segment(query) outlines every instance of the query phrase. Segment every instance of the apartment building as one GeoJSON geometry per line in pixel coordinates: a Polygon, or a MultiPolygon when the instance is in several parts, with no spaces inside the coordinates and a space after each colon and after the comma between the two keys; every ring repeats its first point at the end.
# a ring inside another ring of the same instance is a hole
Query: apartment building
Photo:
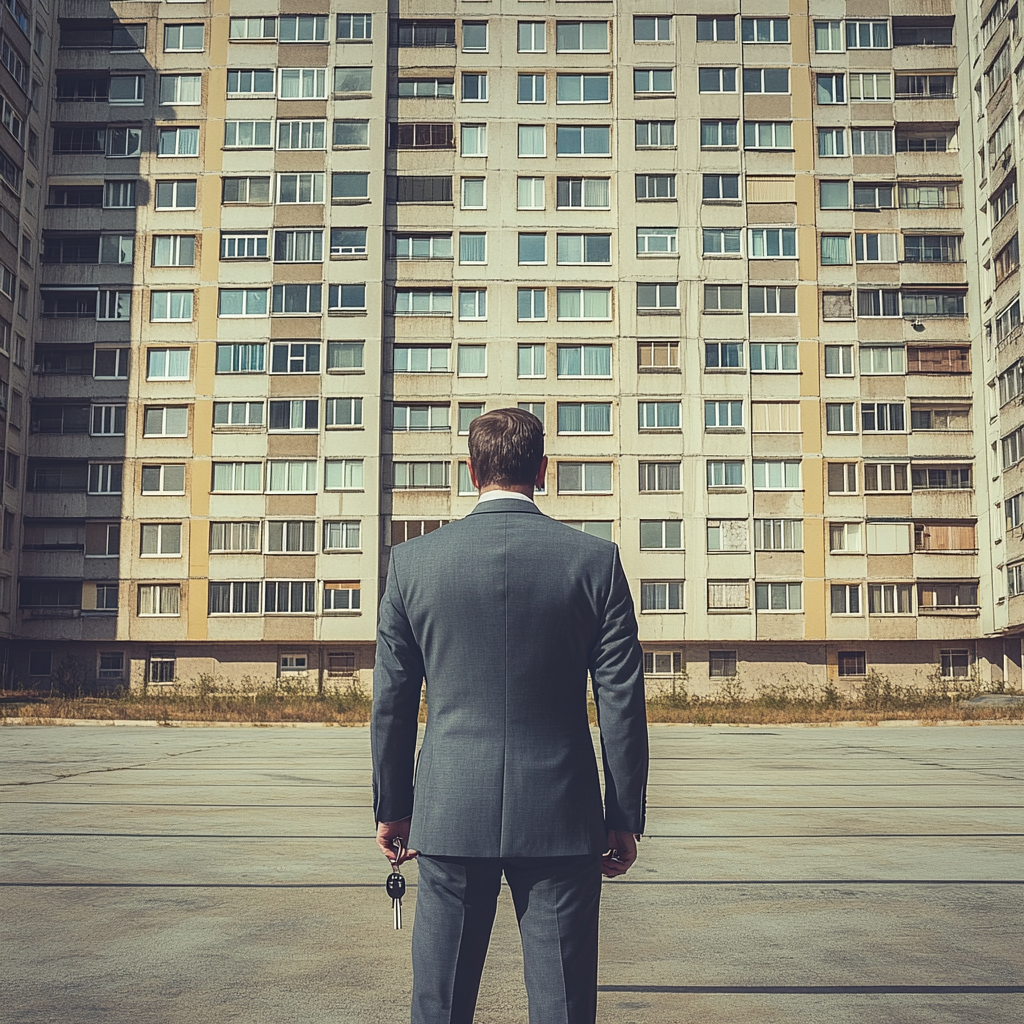
{"type": "Polygon", "coordinates": [[[715,688],[724,681],[856,685],[873,671],[901,682],[970,677],[1021,685],[1021,369],[1015,168],[1019,45],[1015,5],[978,12],[945,0],[680,5],[566,0],[406,0],[390,5],[258,0],[53,3],[15,41],[29,82],[20,86],[6,55],[19,24],[4,13],[3,159],[37,180],[20,186],[0,167],[1,201],[21,216],[0,232],[7,443],[1,577],[11,679],[168,685],[204,678],[249,688],[281,680],[319,687],[369,679],[378,595],[390,549],[470,513],[476,500],[466,467],[468,425],[481,411],[517,403],[544,420],[551,470],[538,502],[548,515],[618,543],[635,595],[651,687],[715,688]]]}

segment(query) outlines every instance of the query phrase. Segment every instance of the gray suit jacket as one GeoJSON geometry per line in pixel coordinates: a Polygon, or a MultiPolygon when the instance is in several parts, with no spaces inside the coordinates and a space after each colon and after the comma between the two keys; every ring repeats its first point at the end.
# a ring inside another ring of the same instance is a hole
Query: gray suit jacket
{"type": "Polygon", "coordinates": [[[386,588],[379,614],[371,732],[376,820],[393,822],[412,814],[410,846],[428,855],[494,857],[565,856],[605,852],[608,829],[641,832],[644,827],[648,749],[642,658],[632,600],[615,545],[555,522],[525,500],[498,499],[480,504],[469,517],[392,549],[386,588]],[[587,672],[591,675],[600,728],[605,778],[604,807],[587,715],[587,672]],[[424,677],[427,685],[428,719],[419,764],[414,767],[418,707],[424,677]]]}

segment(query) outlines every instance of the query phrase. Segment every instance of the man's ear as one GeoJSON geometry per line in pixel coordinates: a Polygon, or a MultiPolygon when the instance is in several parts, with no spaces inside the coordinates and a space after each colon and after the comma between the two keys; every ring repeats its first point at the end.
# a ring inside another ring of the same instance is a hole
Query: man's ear
{"type": "Polygon", "coordinates": [[[545,454],[542,459],[535,483],[535,487],[542,490],[545,488],[546,478],[546,474],[548,466],[548,458],[545,454]]]}
{"type": "Polygon", "coordinates": [[[475,470],[473,466],[472,460],[468,460],[467,465],[471,481],[474,487],[479,491],[479,486],[475,470]]]}

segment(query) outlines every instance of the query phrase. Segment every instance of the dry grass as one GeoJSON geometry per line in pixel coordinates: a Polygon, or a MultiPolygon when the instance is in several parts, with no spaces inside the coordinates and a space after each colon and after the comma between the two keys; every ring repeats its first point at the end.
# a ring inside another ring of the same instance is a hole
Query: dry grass
{"type": "MultiPolygon", "coordinates": [[[[719,691],[707,696],[691,695],[677,685],[676,693],[653,697],[648,701],[648,720],[653,723],[685,723],[697,725],[740,724],[744,725],[835,724],[854,721],[872,723],[889,720],[954,721],[1024,721],[1024,702],[1014,707],[962,707],[958,702],[979,692],[968,680],[954,690],[939,681],[927,689],[898,686],[879,676],[868,676],[854,696],[848,696],[831,687],[761,686],[751,695],[736,681],[727,681],[719,691]]],[[[362,725],[369,721],[371,706],[370,694],[354,683],[341,691],[316,695],[283,684],[246,694],[218,691],[203,683],[176,693],[121,692],[107,697],[72,697],[26,692],[0,694],[0,715],[36,722],[59,719],[182,722],[307,723],[362,725]]],[[[420,708],[420,721],[426,721],[426,704],[420,708]]],[[[591,705],[591,722],[597,720],[591,705]]]]}

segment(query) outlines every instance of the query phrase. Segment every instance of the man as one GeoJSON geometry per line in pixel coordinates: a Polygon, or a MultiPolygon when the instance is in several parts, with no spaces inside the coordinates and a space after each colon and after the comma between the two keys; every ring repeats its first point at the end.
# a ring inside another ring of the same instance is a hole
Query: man
{"type": "Polygon", "coordinates": [[[602,876],[622,875],[636,859],[636,840],[643,829],[648,753],[642,659],[632,601],[615,545],[555,522],[539,511],[531,496],[546,476],[542,426],[535,416],[517,409],[502,409],[475,418],[469,432],[470,474],[481,495],[473,514],[432,534],[393,548],[379,619],[371,731],[378,844],[392,858],[396,838],[405,845],[404,859],[418,856],[419,874],[413,941],[413,1024],[471,1024],[503,871],[519,918],[531,1024],[593,1024],[596,1014],[598,914],[602,876]],[[604,807],[587,711],[587,673],[591,676],[601,734],[605,784],[604,807]],[[421,687],[426,679],[429,714],[420,758],[413,765],[421,687]]]}

